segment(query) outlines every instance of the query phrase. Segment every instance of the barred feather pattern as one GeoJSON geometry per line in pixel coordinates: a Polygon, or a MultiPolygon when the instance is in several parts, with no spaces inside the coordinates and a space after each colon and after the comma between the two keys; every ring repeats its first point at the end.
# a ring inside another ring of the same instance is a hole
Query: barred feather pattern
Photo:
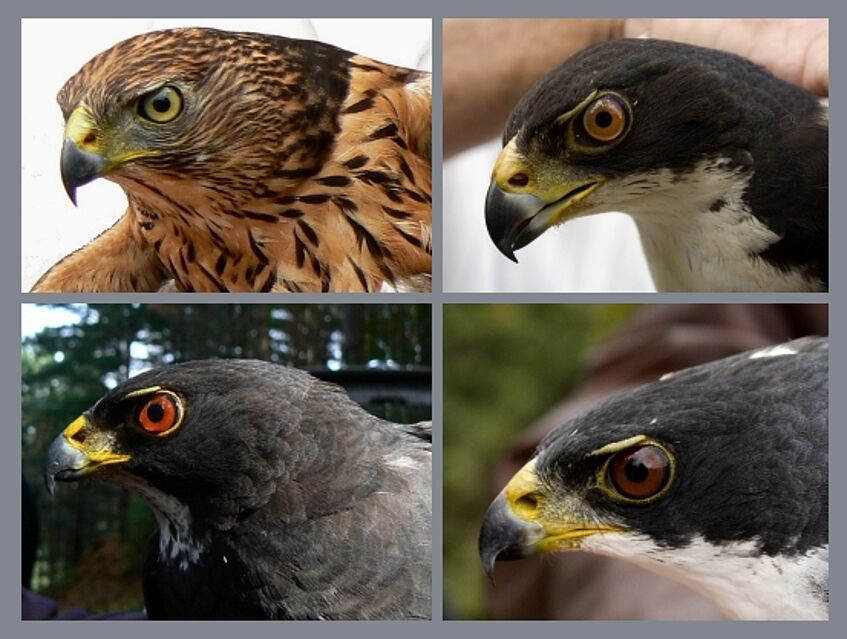
{"type": "Polygon", "coordinates": [[[271,291],[282,292],[377,291],[381,289],[428,286],[431,270],[431,81],[428,73],[385,64],[322,43],[255,34],[199,29],[179,29],[148,33],[123,42],[89,61],[64,87],[57,98],[67,119],[78,106],[84,106],[96,121],[97,142],[106,154],[124,154],[140,149],[149,153],[109,171],[105,176],[121,185],[130,201],[125,217],[111,230],[54,266],[36,285],[36,290],[136,290],[159,287],[168,280],[179,291],[271,291]],[[170,124],[160,125],[143,121],[136,113],[140,97],[165,84],[177,87],[184,99],[183,113],[170,124]],[[95,275],[88,261],[99,258],[95,275]]]}

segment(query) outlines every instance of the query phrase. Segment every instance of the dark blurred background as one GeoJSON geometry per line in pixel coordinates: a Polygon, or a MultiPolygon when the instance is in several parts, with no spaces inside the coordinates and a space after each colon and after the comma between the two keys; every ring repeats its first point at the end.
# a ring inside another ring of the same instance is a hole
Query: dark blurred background
{"type": "Polygon", "coordinates": [[[444,306],[444,591],[448,613],[461,618],[484,618],[484,578],[477,555],[479,525],[488,503],[495,464],[523,430],[575,387],[581,378],[585,350],[603,341],[625,323],[638,309],[636,305],[476,304],[444,306]]]}
{"type": "Polygon", "coordinates": [[[42,481],[43,456],[51,441],[61,430],[108,390],[141,371],[173,363],[206,358],[255,358],[300,368],[345,387],[353,399],[378,416],[402,423],[431,419],[431,306],[410,304],[287,305],[191,304],[141,304],[79,305],[22,305],[22,472],[35,504],[34,514],[24,508],[23,585],[59,600],[61,608],[78,607],[94,612],[142,609],[141,564],[148,539],[156,526],[151,510],[138,498],[99,481],[61,484],[54,499],[48,497],[42,481]]]}

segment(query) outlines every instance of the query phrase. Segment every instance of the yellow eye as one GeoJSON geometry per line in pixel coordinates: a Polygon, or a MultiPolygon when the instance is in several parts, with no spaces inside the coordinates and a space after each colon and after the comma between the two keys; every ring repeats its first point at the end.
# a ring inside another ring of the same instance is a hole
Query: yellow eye
{"type": "Polygon", "coordinates": [[[626,131],[628,114],[625,104],[617,95],[607,94],[596,100],[588,106],[583,115],[583,125],[586,131],[594,140],[604,143],[612,142],[618,138],[626,131]]]}
{"type": "Polygon", "coordinates": [[[138,103],[138,112],[140,116],[155,123],[162,124],[170,122],[180,115],[183,107],[183,100],[181,94],[175,87],[169,86],[164,86],[142,97],[138,103]]]}

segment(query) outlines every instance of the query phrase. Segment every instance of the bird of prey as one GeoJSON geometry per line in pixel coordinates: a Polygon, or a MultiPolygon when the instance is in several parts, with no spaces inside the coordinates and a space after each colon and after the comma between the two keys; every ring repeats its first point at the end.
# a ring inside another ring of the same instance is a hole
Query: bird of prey
{"type": "Polygon", "coordinates": [[[610,211],[626,212],[634,218],[655,285],[659,291],[822,291],[828,288],[828,109],[813,94],[780,80],[749,61],[728,53],[672,42],[648,39],[621,39],[598,44],[581,51],[544,77],[520,100],[510,117],[503,136],[503,149],[495,164],[485,206],[487,228],[495,245],[508,259],[550,228],[575,217],[610,211]]]}
{"type": "Polygon", "coordinates": [[[254,360],[204,360],[145,372],[116,387],[68,426],[50,446],[45,465],[46,486],[52,494],[56,481],[74,481],[91,476],[119,485],[143,497],[153,509],[159,525],[145,559],[143,589],[148,616],[161,619],[409,619],[431,617],[431,424],[402,425],[383,421],[365,412],[339,388],[296,370],[254,360]]]}
{"type": "Polygon", "coordinates": [[[804,338],[666,375],[661,380],[614,397],[555,429],[539,446],[533,458],[514,476],[489,508],[481,530],[479,548],[485,571],[492,576],[496,559],[519,559],[537,553],[578,550],[624,559],[687,584],[715,602],[730,617],[752,619],[822,619],[828,617],[828,380],[828,341],[818,338],[804,338]]]}
{"type": "Polygon", "coordinates": [[[431,74],[386,64],[322,43],[267,35],[189,28],[149,32],[124,41],[91,59],[63,87],[57,97],[66,121],[60,169],[67,193],[74,202],[77,188],[101,176],[119,184],[126,193],[129,207],[115,225],[53,266],[35,285],[33,291],[263,291],[288,292],[410,290],[429,289],[431,275],[431,74]]]}

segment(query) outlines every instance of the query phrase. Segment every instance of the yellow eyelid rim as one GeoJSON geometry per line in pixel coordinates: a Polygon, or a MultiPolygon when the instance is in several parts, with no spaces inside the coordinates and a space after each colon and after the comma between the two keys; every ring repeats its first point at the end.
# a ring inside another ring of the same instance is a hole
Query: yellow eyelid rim
{"type": "Polygon", "coordinates": [[[599,92],[598,90],[594,90],[581,102],[575,107],[569,111],[559,116],[555,120],[555,124],[562,124],[573,118],[573,116],[580,112],[598,97],[599,92]]]}
{"type": "Polygon", "coordinates": [[[123,396],[123,400],[141,396],[167,390],[160,386],[153,386],[132,391],[123,396]]]}
{"type": "MultiPolygon", "coordinates": [[[[122,401],[125,400],[152,394],[164,394],[169,396],[174,399],[178,410],[178,416],[174,425],[169,429],[159,433],[152,433],[140,427],[137,428],[147,436],[155,438],[167,437],[177,431],[181,425],[183,421],[185,413],[185,402],[178,394],[171,391],[160,386],[154,386],[132,391],[122,397],[122,401]]],[[[132,419],[136,419],[135,414],[132,419]]]]}
{"type": "Polygon", "coordinates": [[[648,435],[641,434],[619,441],[610,443],[589,453],[589,456],[601,456],[621,451],[632,446],[640,443],[649,440],[648,435]]]}
{"type": "Polygon", "coordinates": [[[596,487],[612,499],[621,503],[632,504],[649,504],[663,497],[674,483],[676,475],[676,459],[668,447],[644,434],[640,434],[629,438],[608,444],[590,453],[589,456],[608,456],[596,474],[596,487]],[[609,465],[614,454],[636,445],[648,445],[661,449],[666,455],[669,461],[669,477],[664,487],[653,496],[643,499],[634,499],[623,496],[607,484],[606,479],[609,465]]]}
{"type": "Polygon", "coordinates": [[[623,96],[616,92],[608,90],[603,91],[595,90],[574,109],[556,119],[557,124],[569,120],[567,132],[567,143],[569,147],[586,154],[597,154],[605,152],[615,147],[626,138],[632,127],[634,116],[630,101],[623,96]],[[607,95],[613,95],[622,102],[627,113],[626,127],[618,137],[606,143],[598,142],[599,146],[595,147],[577,144],[573,127],[576,120],[576,115],[581,115],[582,111],[593,101],[607,95]]]}

